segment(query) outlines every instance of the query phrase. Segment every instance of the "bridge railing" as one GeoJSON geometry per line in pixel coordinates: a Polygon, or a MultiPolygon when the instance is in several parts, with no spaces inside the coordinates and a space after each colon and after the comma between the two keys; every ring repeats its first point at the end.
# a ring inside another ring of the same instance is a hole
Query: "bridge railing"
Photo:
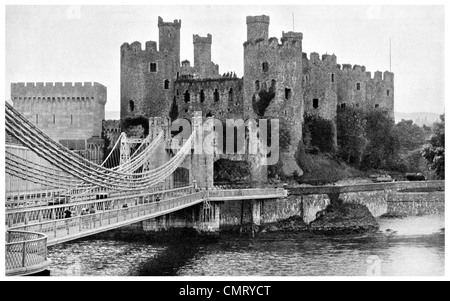
{"type": "Polygon", "coordinates": [[[286,190],[282,188],[260,188],[258,189],[223,189],[209,190],[209,198],[213,200],[216,199],[235,197],[275,197],[273,196],[282,197],[286,197],[286,190]]]}
{"type": "Polygon", "coordinates": [[[338,185],[316,186],[305,186],[288,188],[289,194],[294,195],[324,194],[335,193],[346,193],[368,191],[392,190],[396,190],[412,188],[428,188],[433,187],[441,189],[444,189],[445,185],[445,181],[441,180],[435,180],[431,181],[401,181],[397,182],[375,183],[371,183],[351,185],[338,185]]]}
{"type": "MultiPolygon", "coordinates": [[[[70,191],[67,195],[66,193],[62,193],[67,200],[67,202],[73,203],[74,202],[80,202],[84,201],[95,200],[97,195],[107,195],[111,197],[115,197],[124,195],[128,195],[131,193],[128,191],[113,191],[106,189],[102,187],[96,187],[92,188],[81,188],[74,190],[70,191]]],[[[159,184],[144,190],[139,191],[139,193],[148,193],[160,191],[165,190],[164,183],[159,184]]]]}
{"type": "Polygon", "coordinates": [[[16,193],[11,192],[6,194],[5,199],[5,206],[7,210],[12,209],[31,207],[43,206],[47,206],[51,202],[57,198],[64,190],[44,190],[42,191],[16,192],[16,193]]]}
{"type": "MultiPolygon", "coordinates": [[[[187,195],[179,196],[162,201],[146,203],[141,202],[135,206],[125,207],[107,210],[85,215],[81,215],[69,218],[45,221],[37,224],[31,224],[14,227],[14,230],[29,231],[33,231],[47,234],[50,239],[66,236],[87,231],[105,226],[109,226],[117,223],[135,220],[141,217],[146,217],[162,215],[196,203],[203,202],[207,197],[207,191],[201,191],[187,195]]],[[[141,197],[141,201],[145,201],[144,197],[141,197]]]]}
{"type": "Polygon", "coordinates": [[[134,206],[140,204],[150,203],[183,195],[194,193],[194,186],[190,186],[162,191],[121,196],[103,199],[80,202],[44,207],[37,207],[24,209],[10,210],[5,213],[5,220],[6,224],[9,228],[17,226],[38,223],[51,220],[51,221],[64,219],[66,210],[69,210],[76,215],[80,215],[83,208],[90,210],[93,206],[96,211],[100,210],[103,211],[134,206]]]}
{"type": "Polygon", "coordinates": [[[281,183],[262,183],[255,181],[235,182],[223,181],[225,182],[215,181],[213,185],[215,189],[249,189],[254,188],[252,189],[259,188],[274,188],[281,187],[285,184],[281,183]]]}
{"type": "Polygon", "coordinates": [[[6,264],[6,275],[22,274],[28,270],[29,271],[36,270],[43,270],[48,265],[47,254],[47,236],[41,233],[15,230],[6,231],[6,246],[5,250],[6,264]]]}
{"type": "MultiPolygon", "coordinates": [[[[66,190],[58,190],[38,191],[10,193],[6,194],[6,199],[5,206],[7,210],[23,208],[30,208],[42,206],[50,206],[60,204],[72,203],[85,201],[96,200],[98,196],[118,197],[117,196],[129,195],[129,191],[122,192],[118,191],[111,191],[101,187],[94,187],[96,188],[82,189],[71,191],[69,195],[66,190]]],[[[164,190],[164,182],[162,184],[143,190],[138,191],[137,193],[149,193],[164,190]]]]}

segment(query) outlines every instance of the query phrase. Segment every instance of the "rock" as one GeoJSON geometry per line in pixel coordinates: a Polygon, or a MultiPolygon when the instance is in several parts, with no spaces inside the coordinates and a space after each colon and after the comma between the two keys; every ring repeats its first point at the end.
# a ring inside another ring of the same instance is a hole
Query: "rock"
{"type": "Polygon", "coordinates": [[[313,233],[322,234],[346,234],[370,232],[374,232],[379,229],[379,225],[375,217],[371,213],[366,206],[360,204],[348,203],[343,203],[341,199],[335,204],[330,204],[323,210],[317,214],[318,218],[310,223],[310,229],[313,233]]]}
{"type": "Polygon", "coordinates": [[[301,216],[292,216],[287,219],[276,222],[265,224],[261,226],[261,228],[260,232],[276,232],[280,231],[285,232],[294,232],[307,231],[308,229],[308,225],[304,223],[304,222],[301,216]]]}
{"type": "Polygon", "coordinates": [[[407,217],[407,215],[396,212],[388,212],[390,213],[383,214],[383,215],[379,217],[381,218],[396,219],[402,219],[407,217]]]}

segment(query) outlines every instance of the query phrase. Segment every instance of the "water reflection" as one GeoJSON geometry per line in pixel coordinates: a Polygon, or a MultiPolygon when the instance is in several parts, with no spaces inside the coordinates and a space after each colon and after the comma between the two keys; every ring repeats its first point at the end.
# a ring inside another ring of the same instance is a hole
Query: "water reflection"
{"type": "Polygon", "coordinates": [[[177,243],[158,245],[141,242],[126,242],[106,240],[87,240],[55,246],[49,250],[49,256],[52,261],[51,272],[52,276],[81,275],[112,275],[116,276],[133,275],[227,276],[363,276],[367,275],[398,276],[439,276],[444,275],[445,236],[442,230],[444,226],[444,215],[418,217],[403,219],[380,219],[380,232],[366,235],[354,236],[321,236],[306,234],[279,233],[261,235],[255,239],[245,237],[223,236],[217,241],[208,243],[184,240],[177,243]]]}
{"type": "Polygon", "coordinates": [[[137,272],[141,265],[161,252],[166,248],[162,246],[154,246],[137,242],[129,242],[106,240],[81,240],[79,241],[57,245],[49,248],[48,255],[51,261],[51,276],[120,276],[137,275],[137,272]]]}

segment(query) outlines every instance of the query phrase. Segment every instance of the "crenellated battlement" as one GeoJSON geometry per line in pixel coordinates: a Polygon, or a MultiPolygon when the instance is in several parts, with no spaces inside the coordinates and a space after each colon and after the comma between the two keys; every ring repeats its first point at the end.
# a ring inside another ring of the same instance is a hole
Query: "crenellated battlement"
{"type": "Polygon", "coordinates": [[[347,70],[348,71],[352,70],[352,65],[350,64],[342,64],[342,70],[345,71],[347,70]]]}
{"type": "Polygon", "coordinates": [[[315,52],[311,52],[309,58],[310,56],[309,60],[307,53],[302,53],[302,57],[306,62],[304,63],[313,63],[317,65],[327,65],[325,66],[336,68],[337,64],[337,62],[336,64],[337,59],[336,55],[332,54],[333,55],[325,54],[324,54],[320,57],[319,53],[315,52]]]}
{"type": "Polygon", "coordinates": [[[106,88],[105,86],[97,82],[73,82],[75,83],[69,82],[37,82],[28,82],[26,83],[22,82],[18,82],[16,83],[11,83],[11,88],[24,87],[30,88],[33,87],[39,88],[42,87],[99,87],[106,88]]]}
{"type": "Polygon", "coordinates": [[[272,44],[279,45],[279,42],[278,38],[274,37],[272,37],[268,39],[268,43],[269,45],[272,44]]]}
{"type": "Polygon", "coordinates": [[[196,34],[193,35],[193,42],[194,44],[199,43],[212,44],[212,35],[208,33],[206,37],[202,37],[196,34]]]}
{"type": "Polygon", "coordinates": [[[281,45],[279,42],[278,38],[274,37],[270,37],[272,38],[266,39],[261,38],[254,40],[249,40],[243,43],[244,49],[245,50],[250,50],[260,49],[266,47],[277,50],[281,50],[293,47],[301,48],[302,43],[301,39],[281,39],[281,45]]]}
{"type": "Polygon", "coordinates": [[[155,41],[146,41],[145,47],[145,51],[157,52],[157,42],[155,41]]]}
{"type": "Polygon", "coordinates": [[[374,78],[372,79],[378,80],[382,80],[382,72],[380,71],[376,71],[374,74],[374,78]]]}
{"type": "Polygon", "coordinates": [[[293,31],[285,32],[283,30],[281,40],[283,43],[283,40],[302,40],[303,38],[303,34],[300,32],[291,32],[293,31]]]}
{"type": "Polygon", "coordinates": [[[165,26],[173,27],[177,29],[180,29],[181,27],[181,21],[180,19],[176,19],[172,22],[164,22],[162,17],[159,16],[158,19],[158,27],[165,26]]]}
{"type": "Polygon", "coordinates": [[[354,71],[359,72],[366,72],[366,70],[365,66],[355,65],[354,64],[353,69],[354,71]]]}
{"type": "Polygon", "coordinates": [[[392,82],[393,84],[394,78],[394,74],[393,72],[385,71],[383,74],[383,80],[388,82],[392,82]]]}
{"type": "Polygon", "coordinates": [[[140,55],[141,53],[154,52],[158,52],[157,47],[157,42],[153,41],[146,41],[145,44],[145,49],[142,48],[142,44],[138,41],[135,41],[130,44],[126,42],[121,45],[121,50],[123,54],[125,54],[140,55]]]}
{"type": "Polygon", "coordinates": [[[270,24],[270,17],[265,15],[261,15],[259,16],[247,16],[246,19],[246,24],[259,23],[265,23],[270,24]]]}
{"type": "Polygon", "coordinates": [[[383,81],[393,82],[394,80],[394,73],[387,71],[383,72],[379,71],[374,72],[373,76],[372,77],[372,72],[368,71],[367,71],[365,66],[358,65],[356,64],[352,66],[351,64],[343,64],[341,69],[341,64],[337,64],[336,67],[339,70],[341,70],[349,74],[350,74],[354,73],[359,75],[364,74],[365,76],[368,80],[383,81]]]}
{"type": "Polygon", "coordinates": [[[371,72],[366,72],[366,77],[371,80],[380,81],[384,81],[388,82],[393,83],[394,79],[394,73],[392,72],[387,71],[383,72],[379,71],[375,71],[373,77],[371,76],[371,72]]]}
{"type": "Polygon", "coordinates": [[[200,84],[205,83],[203,84],[210,83],[224,83],[229,82],[231,83],[236,82],[243,81],[243,78],[224,76],[219,76],[221,77],[211,78],[201,78],[185,77],[181,77],[176,80],[175,83],[183,83],[200,84]]]}
{"type": "Polygon", "coordinates": [[[331,63],[336,64],[337,60],[337,58],[335,54],[330,55],[328,54],[323,54],[322,56],[322,60],[323,62],[327,62],[331,63]]]}
{"type": "Polygon", "coordinates": [[[351,64],[344,64],[341,66],[340,64],[336,64],[336,69],[341,70],[349,74],[364,74],[367,79],[369,80],[393,82],[394,80],[394,73],[387,71],[383,72],[379,71],[374,72],[373,76],[372,77],[372,72],[368,71],[367,71],[365,66],[358,65],[356,64],[352,66],[351,64]]]}
{"type": "Polygon", "coordinates": [[[96,82],[54,82],[26,82],[28,83],[19,82],[17,83],[11,83],[11,98],[13,101],[18,100],[63,100],[68,99],[85,101],[90,100],[94,100],[102,104],[105,104],[107,99],[107,90],[105,86],[96,82]]]}

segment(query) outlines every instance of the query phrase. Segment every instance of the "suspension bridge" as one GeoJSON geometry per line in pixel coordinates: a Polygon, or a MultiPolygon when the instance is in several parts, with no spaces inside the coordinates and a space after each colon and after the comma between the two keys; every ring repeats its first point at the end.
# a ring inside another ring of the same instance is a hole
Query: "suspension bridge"
{"type": "Polygon", "coordinates": [[[6,215],[6,275],[24,275],[36,273],[48,268],[47,247],[102,232],[167,215],[200,204],[199,214],[194,220],[198,228],[206,230],[219,227],[219,203],[224,201],[241,200],[273,199],[285,197],[288,193],[282,188],[219,189],[213,185],[213,152],[198,151],[202,136],[213,128],[205,129],[201,121],[201,113],[197,112],[192,119],[193,129],[191,135],[186,139],[174,141],[167,127],[163,127],[160,118],[150,119],[150,134],[144,139],[128,137],[122,133],[107,157],[100,165],[87,159],[82,155],[68,149],[52,139],[13,108],[10,104],[6,103],[6,133],[18,143],[7,145],[5,151],[6,157],[7,191],[5,199],[6,215]],[[177,169],[183,166],[190,172],[183,182],[174,179],[177,169]]]}

